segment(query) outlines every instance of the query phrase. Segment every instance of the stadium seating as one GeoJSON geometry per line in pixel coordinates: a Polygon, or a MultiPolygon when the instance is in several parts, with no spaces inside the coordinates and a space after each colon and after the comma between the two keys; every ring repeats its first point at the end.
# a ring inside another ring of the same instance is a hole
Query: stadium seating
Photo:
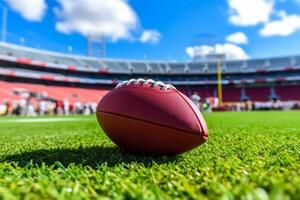
{"type": "Polygon", "coordinates": [[[284,101],[299,100],[300,100],[300,86],[279,86],[281,87],[276,87],[276,94],[279,96],[280,100],[284,101]]]}
{"type": "Polygon", "coordinates": [[[39,85],[35,84],[19,83],[15,83],[0,81],[0,95],[0,102],[6,100],[18,100],[22,98],[14,93],[16,91],[21,89],[26,91],[31,92],[42,94],[46,96],[55,100],[61,100],[68,99],[70,103],[75,104],[73,103],[79,102],[83,103],[88,102],[95,102],[97,103],[108,91],[109,90],[95,89],[86,89],[70,87],[53,86],[39,85]]]}
{"type": "Polygon", "coordinates": [[[185,73],[185,63],[170,63],[169,65],[172,71],[172,73],[185,73]]]}
{"type": "Polygon", "coordinates": [[[291,65],[291,58],[287,58],[289,57],[285,58],[274,58],[269,61],[271,61],[270,64],[271,64],[270,68],[283,69],[286,67],[292,66],[291,65]]]}
{"type": "MultiPolygon", "coordinates": [[[[97,86],[108,85],[112,88],[118,83],[128,79],[137,78],[142,77],[161,81],[175,85],[178,89],[188,87],[193,88],[185,91],[188,95],[196,90],[202,98],[216,96],[217,74],[217,62],[200,62],[140,61],[105,59],[71,55],[18,46],[0,42],[0,78],[6,80],[14,81],[31,79],[30,82],[35,82],[41,84],[53,84],[79,87],[83,85],[93,88],[97,86]]],[[[242,93],[254,101],[268,101],[271,95],[276,96],[283,100],[289,100],[293,99],[300,100],[298,85],[300,81],[300,56],[286,56],[288,57],[234,61],[226,61],[222,62],[224,92],[223,96],[224,100],[228,102],[241,100],[242,93]],[[287,86],[277,86],[282,84],[287,85],[294,85],[289,90],[287,86]],[[291,90],[293,94],[290,95],[291,90]]],[[[57,87],[58,91],[50,91],[48,87],[43,87],[35,85],[24,85],[24,88],[35,89],[36,93],[45,91],[52,97],[65,97],[64,93],[70,92],[75,94],[76,98],[69,96],[66,98],[82,101],[88,99],[94,100],[89,94],[81,95],[85,92],[75,88],[73,92],[69,87],[61,88],[57,87]]],[[[4,90],[0,90],[0,95],[2,100],[4,96],[12,98],[18,98],[4,90]]]]}
{"type": "Polygon", "coordinates": [[[241,99],[241,89],[239,88],[230,87],[228,88],[224,88],[223,91],[223,101],[226,102],[239,102],[241,99]]]}
{"type": "Polygon", "coordinates": [[[134,73],[146,73],[148,72],[147,68],[147,66],[148,68],[147,63],[143,62],[131,62],[130,65],[132,68],[134,73]]]}
{"type": "Polygon", "coordinates": [[[296,67],[300,67],[300,56],[294,56],[296,57],[292,57],[292,63],[291,61],[292,66],[296,67]]]}
{"type": "MultiPolygon", "coordinates": [[[[8,56],[19,59],[27,59],[46,63],[47,66],[56,65],[60,67],[67,66],[73,66],[79,70],[83,70],[96,69],[96,71],[106,71],[112,73],[172,73],[176,74],[181,73],[195,73],[199,74],[212,73],[217,73],[217,63],[213,62],[208,64],[202,63],[163,62],[152,62],[150,63],[142,61],[131,61],[109,60],[102,60],[95,58],[91,58],[64,54],[17,46],[4,43],[0,43],[0,56],[8,56]]],[[[292,65],[295,67],[299,67],[300,61],[300,56],[294,56],[292,57],[284,57],[280,58],[264,59],[241,61],[223,61],[223,69],[224,73],[237,73],[245,71],[258,70],[281,70],[292,65]]]]}
{"type": "Polygon", "coordinates": [[[247,61],[247,66],[243,69],[248,70],[248,69],[259,70],[266,69],[266,61],[268,60],[251,60],[247,61]]]}
{"type": "Polygon", "coordinates": [[[225,62],[224,65],[226,68],[226,72],[234,72],[241,71],[242,69],[243,63],[238,61],[233,61],[229,62],[225,62]]]}
{"type": "Polygon", "coordinates": [[[209,63],[208,67],[208,71],[206,72],[211,73],[212,73],[216,74],[218,69],[217,70],[218,65],[217,67],[216,63],[209,63]]]}
{"type": "Polygon", "coordinates": [[[164,73],[164,71],[160,64],[158,63],[149,63],[150,68],[151,66],[152,73],[157,73],[155,74],[159,73],[158,74],[164,73]]]}
{"type": "Polygon", "coordinates": [[[247,88],[245,89],[246,93],[247,96],[250,97],[250,100],[255,101],[261,101],[265,102],[270,100],[269,98],[271,93],[270,92],[270,88],[268,87],[259,87],[255,88],[247,88]]]}
{"type": "Polygon", "coordinates": [[[122,73],[129,73],[129,67],[127,63],[125,62],[108,61],[106,61],[104,62],[103,62],[107,67],[109,70],[109,72],[122,73]]]}
{"type": "Polygon", "coordinates": [[[205,64],[203,63],[190,63],[188,64],[190,71],[190,73],[196,73],[200,74],[204,72],[205,64]]]}

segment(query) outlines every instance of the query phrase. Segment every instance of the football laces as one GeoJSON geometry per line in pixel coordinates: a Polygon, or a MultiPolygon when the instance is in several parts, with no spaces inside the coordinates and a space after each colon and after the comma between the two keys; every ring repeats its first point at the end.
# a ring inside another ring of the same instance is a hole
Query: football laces
{"type": "Polygon", "coordinates": [[[151,84],[153,88],[161,87],[161,90],[165,91],[169,89],[176,89],[173,85],[169,84],[166,84],[160,81],[155,81],[151,79],[146,80],[144,79],[131,79],[127,81],[123,81],[123,82],[118,84],[116,87],[117,88],[128,85],[142,85],[147,86],[145,85],[151,84]]]}

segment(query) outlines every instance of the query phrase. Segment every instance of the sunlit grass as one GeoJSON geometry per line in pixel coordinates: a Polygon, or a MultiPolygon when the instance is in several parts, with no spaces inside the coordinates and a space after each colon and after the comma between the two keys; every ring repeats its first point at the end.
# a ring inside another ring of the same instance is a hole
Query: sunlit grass
{"type": "Polygon", "coordinates": [[[10,121],[14,118],[0,118],[0,121],[10,120],[9,123],[0,123],[0,198],[14,199],[27,197],[29,199],[85,199],[89,198],[118,199],[249,199],[299,199],[300,195],[300,112],[255,112],[253,113],[215,113],[205,115],[210,131],[210,137],[207,143],[188,153],[172,158],[164,157],[136,156],[128,154],[115,146],[101,131],[94,116],[90,117],[76,117],[77,121],[35,123],[16,123],[10,121]]]}

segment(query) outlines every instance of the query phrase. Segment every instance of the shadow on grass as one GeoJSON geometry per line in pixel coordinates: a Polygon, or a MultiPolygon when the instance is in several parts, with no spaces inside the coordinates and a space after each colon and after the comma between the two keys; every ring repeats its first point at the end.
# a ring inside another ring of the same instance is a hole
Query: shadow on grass
{"type": "Polygon", "coordinates": [[[180,158],[180,156],[172,157],[165,157],[136,155],[130,154],[117,147],[91,147],[87,148],[67,149],[40,150],[12,155],[6,156],[0,158],[0,162],[15,162],[20,166],[24,167],[31,163],[37,166],[41,166],[42,164],[51,165],[63,165],[65,168],[71,164],[86,166],[89,166],[95,169],[102,165],[106,165],[110,167],[121,164],[126,164],[137,163],[142,164],[146,167],[150,167],[154,164],[161,164],[175,162],[180,158]]]}

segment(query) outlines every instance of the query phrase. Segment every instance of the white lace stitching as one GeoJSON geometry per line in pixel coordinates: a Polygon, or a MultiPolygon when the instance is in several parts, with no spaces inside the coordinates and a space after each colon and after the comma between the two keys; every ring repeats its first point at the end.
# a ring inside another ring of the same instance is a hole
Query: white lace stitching
{"type": "Polygon", "coordinates": [[[146,80],[144,79],[132,79],[128,81],[123,81],[123,82],[118,84],[116,87],[117,88],[121,87],[125,85],[137,85],[141,84],[145,86],[149,84],[152,84],[153,89],[154,88],[161,87],[161,90],[165,91],[169,89],[174,89],[176,88],[172,85],[163,83],[164,82],[159,81],[155,81],[151,79],[146,80]]]}

